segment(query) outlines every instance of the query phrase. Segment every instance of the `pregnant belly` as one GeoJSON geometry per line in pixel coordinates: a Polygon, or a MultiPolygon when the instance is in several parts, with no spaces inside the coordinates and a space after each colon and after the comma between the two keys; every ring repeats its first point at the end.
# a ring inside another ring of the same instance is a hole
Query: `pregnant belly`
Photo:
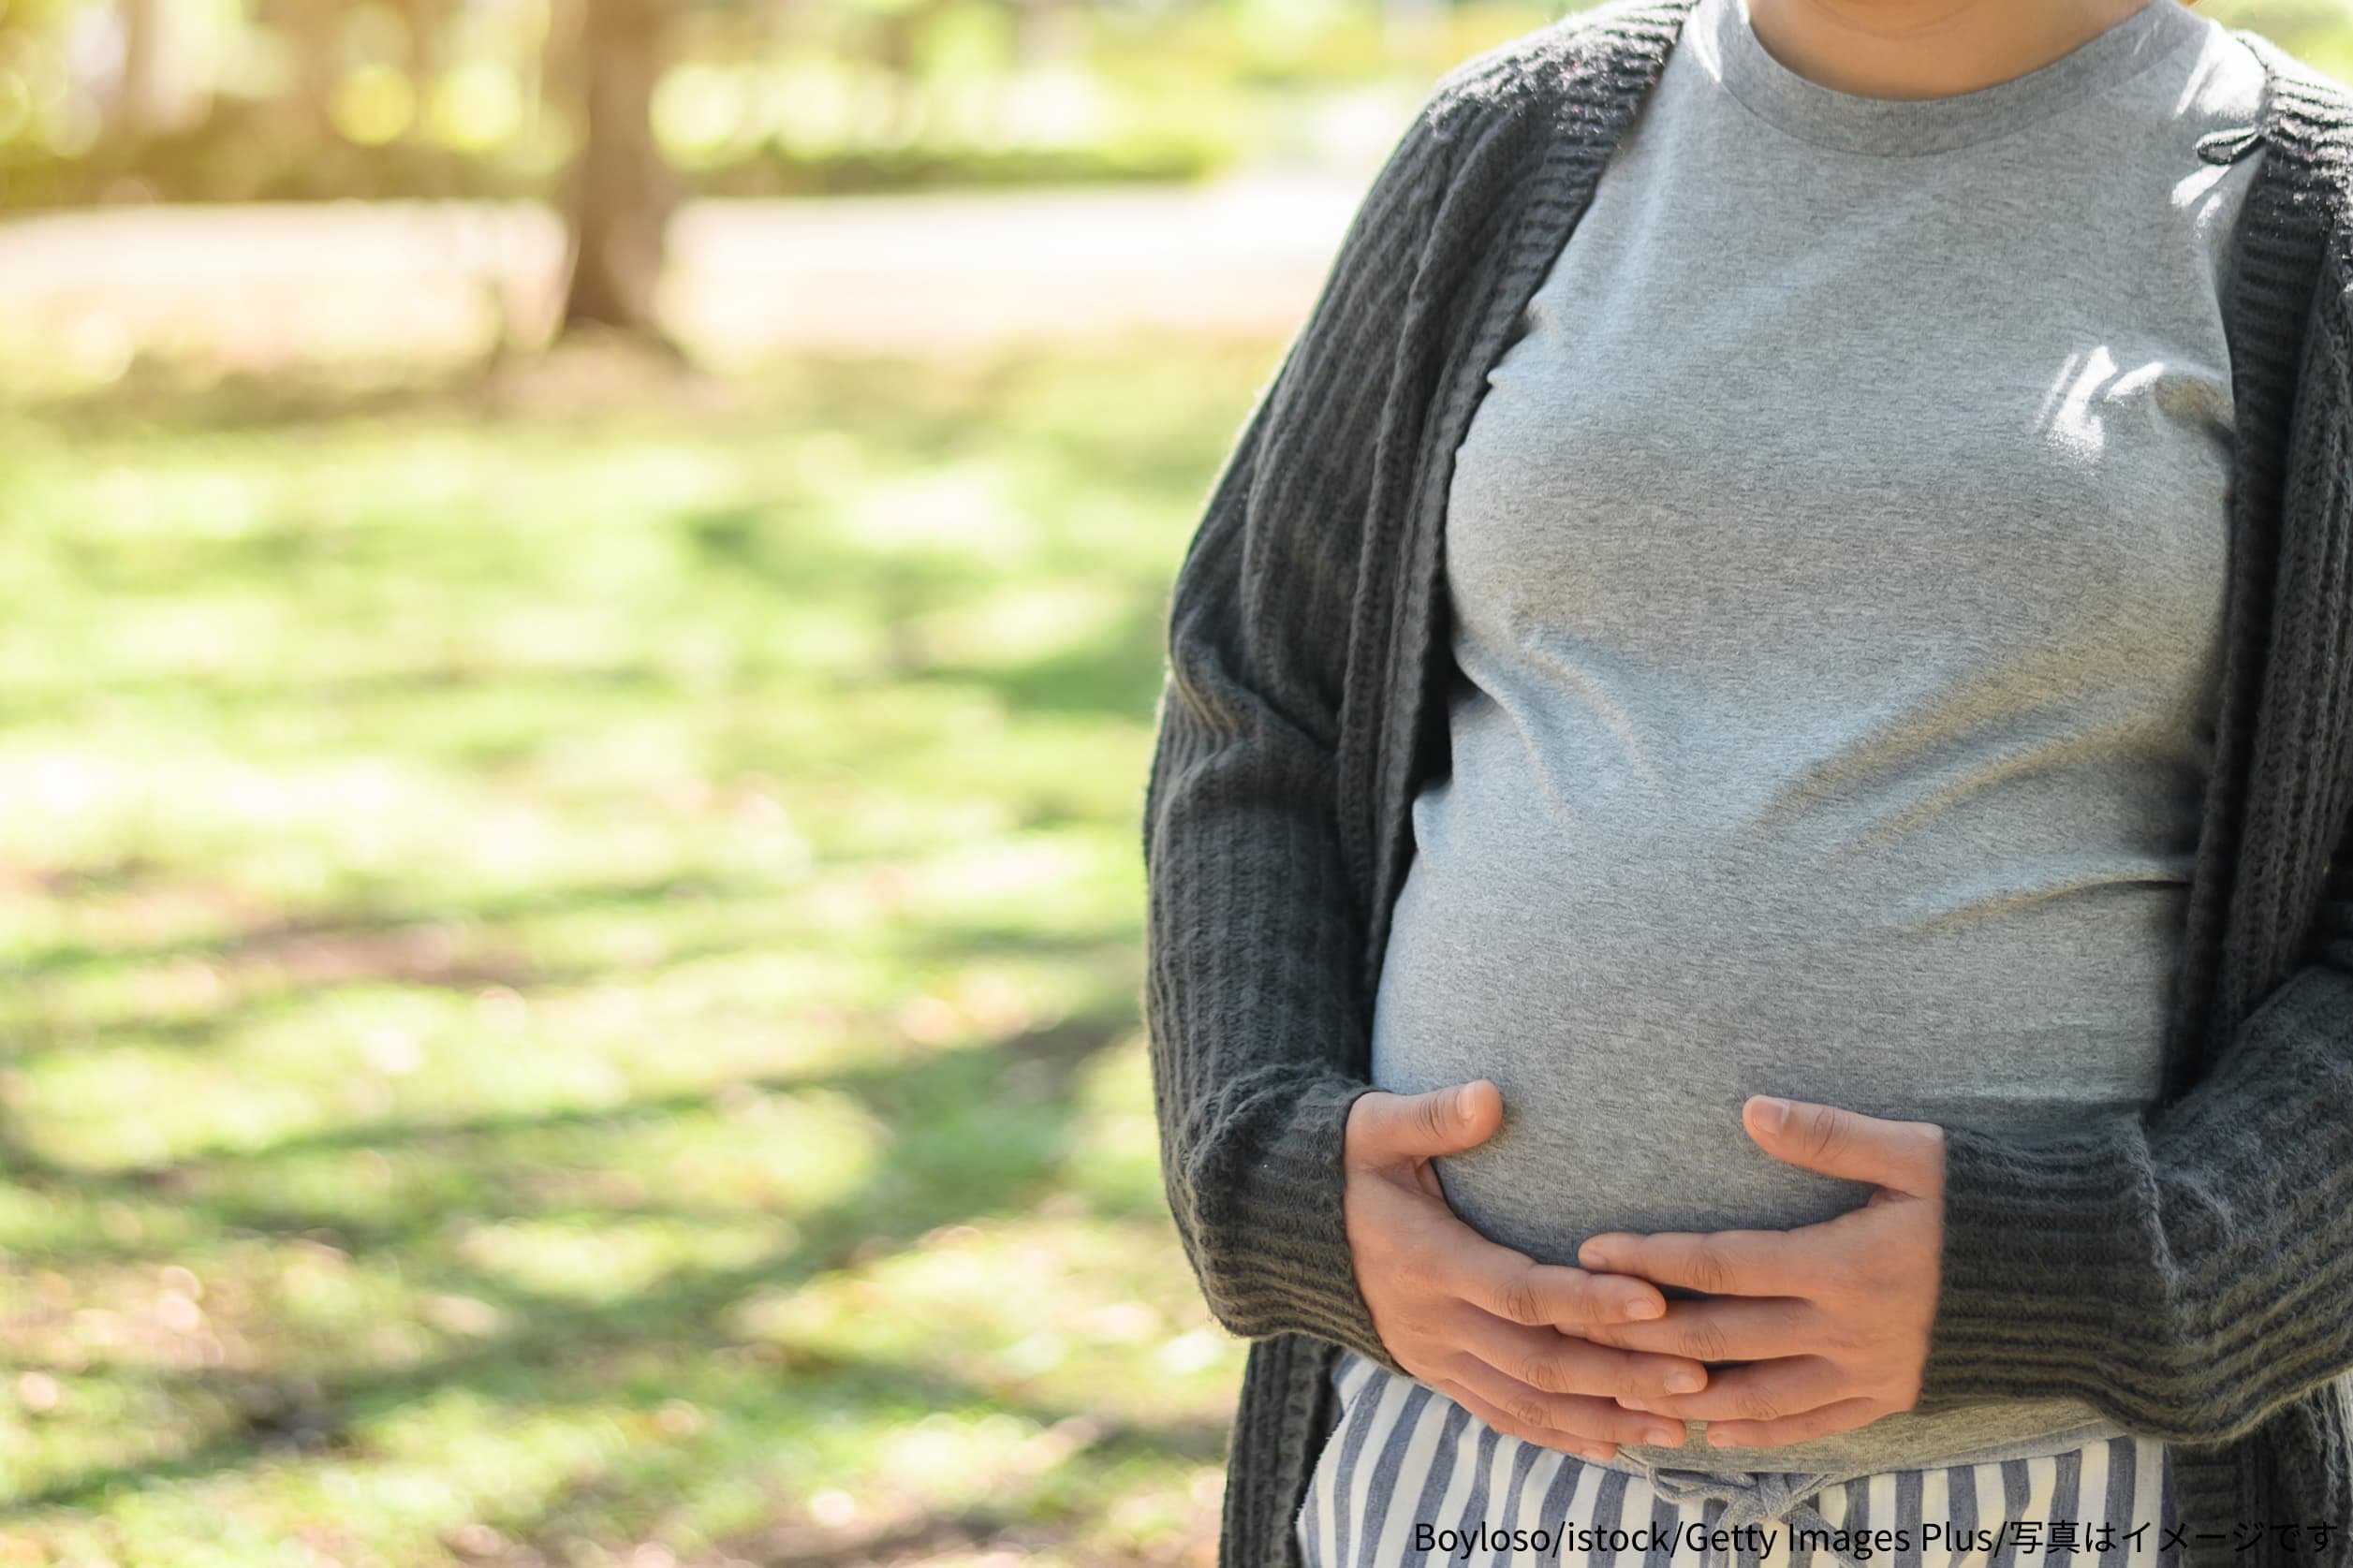
{"type": "MultiPolygon", "coordinates": [[[[1479,1034],[1451,1029],[1465,1019],[1420,1018],[1416,1007],[1402,1003],[1376,1032],[1375,1083],[1406,1094],[1485,1077],[1500,1088],[1505,1108],[1502,1129],[1479,1149],[1434,1162],[1446,1197],[1456,1213],[1487,1238],[1547,1262],[1573,1263],[1581,1242],[1598,1232],[1787,1227],[1823,1221],[1863,1204],[1871,1194],[1868,1184],[1821,1175],[1769,1157],[1742,1128],[1741,1106],[1753,1093],[1772,1092],[1852,1106],[1858,1095],[1831,1089],[1799,1093],[1790,1077],[1728,1041],[1664,1041],[1584,1029],[1570,1048],[1549,1052],[1533,1036],[1479,1034]]],[[[1925,1106],[1918,1119],[1940,1120],[1925,1106]]]]}
{"type": "Polygon", "coordinates": [[[2154,1091],[2165,983],[2161,905],[2132,912],[2119,900],[2088,923],[2082,906],[2023,913],[2013,922],[1943,934],[1934,945],[1890,943],[1793,901],[1792,882],[1770,878],[1777,906],[1703,875],[1654,873],[1618,885],[1491,864],[1455,869],[1417,857],[1398,901],[1374,1016],[1372,1073],[1378,1087],[1408,1094],[1485,1077],[1502,1092],[1503,1128],[1479,1149],[1434,1163],[1449,1205],[1478,1232],[1543,1261],[1570,1264],[1584,1238],[1610,1230],[1785,1228],[1824,1221],[1864,1204],[1872,1187],[1772,1159],[1743,1129],[1742,1105],[1758,1092],[1831,1104],[1874,1116],[2011,1130],[2080,1120],[2087,1111],[2145,1105],[2154,1091]]]}

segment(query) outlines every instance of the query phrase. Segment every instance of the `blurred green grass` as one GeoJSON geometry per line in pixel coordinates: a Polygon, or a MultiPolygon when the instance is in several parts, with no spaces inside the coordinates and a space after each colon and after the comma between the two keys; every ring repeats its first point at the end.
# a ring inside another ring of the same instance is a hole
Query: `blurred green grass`
{"type": "Polygon", "coordinates": [[[125,385],[92,400],[0,411],[0,1563],[223,1564],[1208,1563],[1239,1347],[1207,1320],[1161,1207],[1140,1022],[1141,870],[1137,842],[1169,584],[1213,475],[1277,347],[1133,340],[1093,351],[956,360],[810,360],[715,388],[535,397],[464,386],[363,395],[226,382],[196,397],[125,385]]]}

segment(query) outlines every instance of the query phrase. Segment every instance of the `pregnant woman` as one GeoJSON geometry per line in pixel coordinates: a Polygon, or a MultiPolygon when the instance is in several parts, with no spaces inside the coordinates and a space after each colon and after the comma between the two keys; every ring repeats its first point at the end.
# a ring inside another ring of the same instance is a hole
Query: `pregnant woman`
{"type": "Polygon", "coordinates": [[[2206,1564],[2353,1562],[2353,271],[2346,262],[2353,95],[2268,43],[2164,0],[1616,0],[1475,59],[1441,83],[1362,204],[1313,315],[1250,417],[1178,576],[1144,836],[1151,901],[1146,1005],[1171,1211],[1213,1310],[1253,1344],[1228,1473],[1224,1565],[1561,1561],[2206,1564]]]}
{"type": "MultiPolygon", "coordinates": [[[[1435,1165],[1444,1197],[1478,1233],[1533,1257],[1571,1260],[1595,1234],[1804,1226],[1863,1205],[1871,1186],[1775,1159],[1738,1132],[1754,1091],[1894,1118],[2029,1129],[2156,1103],[2167,989],[2194,858],[2222,621],[2232,393],[2222,307],[2228,240],[2259,160],[2203,164],[2197,140],[2252,120],[2265,77],[2248,47],[2174,1],[2052,11],[1989,7],[2031,55],[2082,23],[2101,30],[2037,67],[1959,95],[1860,96],[1785,66],[1743,8],[1760,10],[1783,52],[1843,80],[1881,67],[1905,88],[1966,67],[1946,52],[1997,45],[1982,33],[1894,38],[1901,20],[1757,0],[1699,0],[1651,99],[1494,372],[1455,461],[1444,542],[1454,622],[1450,778],[1421,792],[1373,1020],[1372,1081],[1407,1095],[1482,1077],[1501,1089],[1501,1134],[1435,1165]]],[[[1597,1462],[1651,1486],[1611,1488],[1619,1517],[1699,1502],[1711,1527],[1781,1512],[1755,1472],[1842,1488],[1794,1517],[1826,1531],[2164,1526],[2164,1443],[2060,1391],[1925,1414],[1901,1410],[1818,1437],[1708,1448],[1702,1421],[1597,1462]],[[1662,1466],[1723,1477],[1661,1494],[1662,1466]]],[[[1346,1355],[1337,1368],[1344,1410],[1303,1519],[1309,1564],[1393,1562],[1418,1520],[1449,1514],[1554,1528],[1611,1483],[1493,1425],[1511,1397],[1426,1366],[1435,1387],[1346,1355]]],[[[2121,1546],[2129,1563],[2173,1561],[2154,1527],[2121,1546]]],[[[1827,1403],[1847,1395],[1821,1366],[1805,1388],[1827,1403]]]]}

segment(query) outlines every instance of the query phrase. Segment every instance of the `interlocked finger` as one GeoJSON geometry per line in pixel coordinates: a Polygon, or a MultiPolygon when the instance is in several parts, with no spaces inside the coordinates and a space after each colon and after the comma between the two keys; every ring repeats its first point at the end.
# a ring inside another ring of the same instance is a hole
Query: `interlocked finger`
{"type": "Polygon", "coordinates": [[[1670,1397],[1669,1379],[1681,1375],[1691,1379],[1695,1387],[1704,1387],[1709,1374],[1704,1365],[1686,1357],[1608,1347],[1552,1330],[1511,1323],[1467,1306],[1452,1324],[1456,1342],[1512,1379],[1542,1392],[1641,1401],[1670,1397]]]}

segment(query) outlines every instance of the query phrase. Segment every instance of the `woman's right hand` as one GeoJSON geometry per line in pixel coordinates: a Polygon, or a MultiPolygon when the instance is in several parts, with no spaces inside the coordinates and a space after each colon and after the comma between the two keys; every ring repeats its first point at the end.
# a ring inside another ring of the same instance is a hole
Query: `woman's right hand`
{"type": "Polygon", "coordinates": [[[1606,1460],[1621,1443],[1682,1445],[1683,1424],[1615,1403],[1620,1395],[1640,1399],[1697,1391],[1707,1383],[1706,1365],[1690,1357],[1607,1347],[1577,1337],[1580,1325],[1660,1316],[1666,1300],[1655,1285],[1638,1278],[1544,1264],[1486,1239],[1451,1211],[1429,1161],[1476,1148],[1501,1126],[1501,1096],[1493,1083],[1484,1079],[1411,1096],[1375,1090],[1350,1106],[1344,1156],[1346,1221],[1356,1279],[1384,1344],[1400,1366],[1499,1431],[1544,1446],[1606,1460]]]}

